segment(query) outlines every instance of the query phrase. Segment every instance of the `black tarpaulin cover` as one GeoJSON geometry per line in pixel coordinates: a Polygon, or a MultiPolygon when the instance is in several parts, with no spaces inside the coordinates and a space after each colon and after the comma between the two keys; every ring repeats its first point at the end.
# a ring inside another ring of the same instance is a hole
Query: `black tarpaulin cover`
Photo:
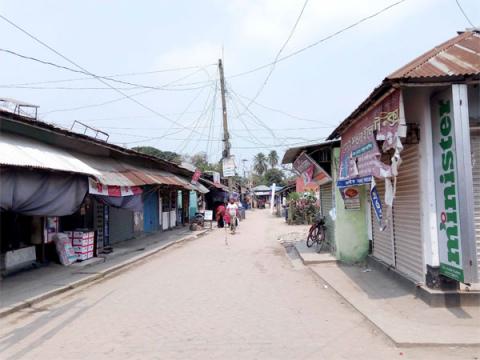
{"type": "Polygon", "coordinates": [[[88,185],[87,176],[45,171],[37,169],[33,170],[18,168],[0,168],[0,211],[10,211],[25,215],[48,216],[61,216],[70,215],[77,211],[86,195],[88,190],[88,185]]]}

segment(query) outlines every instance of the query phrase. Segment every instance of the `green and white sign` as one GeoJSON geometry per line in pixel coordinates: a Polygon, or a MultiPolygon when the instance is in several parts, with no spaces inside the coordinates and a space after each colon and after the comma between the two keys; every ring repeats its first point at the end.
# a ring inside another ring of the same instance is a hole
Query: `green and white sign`
{"type": "Polygon", "coordinates": [[[461,234],[458,193],[458,168],[456,155],[455,132],[452,96],[451,91],[446,91],[432,99],[432,121],[435,179],[437,222],[440,268],[440,273],[459,282],[464,282],[464,271],[463,267],[461,234]]]}

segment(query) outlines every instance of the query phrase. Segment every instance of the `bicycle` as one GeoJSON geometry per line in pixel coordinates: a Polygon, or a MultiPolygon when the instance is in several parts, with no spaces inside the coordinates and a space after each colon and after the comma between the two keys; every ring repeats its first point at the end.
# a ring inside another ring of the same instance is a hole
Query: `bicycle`
{"type": "Polygon", "coordinates": [[[325,217],[320,214],[316,216],[315,222],[311,225],[306,242],[307,247],[311,247],[316,243],[316,249],[319,253],[327,243],[326,236],[326,230],[325,217]]]}

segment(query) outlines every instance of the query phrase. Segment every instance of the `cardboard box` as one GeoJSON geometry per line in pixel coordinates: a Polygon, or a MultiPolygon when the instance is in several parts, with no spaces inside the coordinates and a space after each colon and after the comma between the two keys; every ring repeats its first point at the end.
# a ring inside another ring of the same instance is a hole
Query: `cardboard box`
{"type": "Polygon", "coordinates": [[[73,238],[72,243],[75,246],[88,246],[89,244],[89,240],[87,239],[73,238]]]}
{"type": "Polygon", "coordinates": [[[77,259],[80,261],[86,260],[90,257],[88,257],[88,253],[77,253],[76,256],[77,254],[77,259]]]}
{"type": "Polygon", "coordinates": [[[94,255],[93,251],[87,253],[87,258],[89,259],[94,257],[94,255]]]}
{"type": "Polygon", "coordinates": [[[94,237],[89,237],[88,239],[88,243],[89,245],[93,245],[94,243],[94,237]]]}
{"type": "Polygon", "coordinates": [[[87,253],[89,251],[89,247],[88,245],[86,246],[74,246],[73,249],[74,247],[74,252],[77,253],[87,253]]]}
{"type": "Polygon", "coordinates": [[[87,252],[93,252],[94,248],[94,247],[93,243],[92,245],[88,245],[87,248],[87,252]]]}

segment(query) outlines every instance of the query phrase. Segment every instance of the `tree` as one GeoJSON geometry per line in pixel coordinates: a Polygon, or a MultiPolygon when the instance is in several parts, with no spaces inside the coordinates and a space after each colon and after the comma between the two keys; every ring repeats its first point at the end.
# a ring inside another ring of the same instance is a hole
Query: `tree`
{"type": "Polygon", "coordinates": [[[276,167],[278,165],[279,159],[277,152],[274,150],[272,150],[268,155],[268,161],[272,169],[276,167]]]}
{"type": "Polygon", "coordinates": [[[221,174],[221,163],[209,163],[207,154],[204,152],[200,152],[190,156],[184,156],[184,160],[192,164],[199,169],[202,173],[204,172],[211,171],[220,172],[221,174]]]}
{"type": "Polygon", "coordinates": [[[259,175],[263,175],[267,170],[268,169],[267,160],[266,156],[262,153],[258,153],[254,158],[254,168],[255,172],[259,175]]]}
{"type": "Polygon", "coordinates": [[[284,178],[285,178],[284,174],[281,170],[274,168],[267,170],[264,175],[264,183],[269,186],[271,186],[274,182],[277,186],[281,186],[285,185],[284,178]]]}
{"type": "Polygon", "coordinates": [[[151,146],[141,146],[137,147],[133,147],[132,150],[148,155],[160,158],[160,159],[179,164],[181,163],[181,155],[178,154],[174,152],[168,151],[163,151],[151,146]]]}

